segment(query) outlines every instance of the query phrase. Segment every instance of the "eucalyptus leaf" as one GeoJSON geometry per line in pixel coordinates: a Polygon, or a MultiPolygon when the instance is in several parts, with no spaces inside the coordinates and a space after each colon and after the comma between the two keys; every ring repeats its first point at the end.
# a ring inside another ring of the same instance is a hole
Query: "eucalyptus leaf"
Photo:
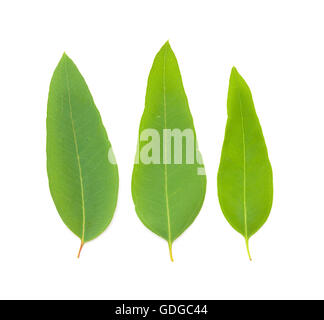
{"type": "Polygon", "coordinates": [[[168,41],[156,55],[148,80],[144,112],[140,123],[138,149],[132,177],[132,195],[135,206],[136,213],[145,226],[168,242],[171,260],[173,261],[172,252],[172,244],[191,224],[198,214],[203,204],[206,188],[206,178],[201,156],[198,150],[196,135],[186,95],[183,86],[180,72],[176,58],[168,41]]]}
{"type": "Polygon", "coordinates": [[[257,232],[266,221],[270,213],[273,197],[273,182],[272,171],[265,142],[260,124],[255,110],[250,89],[244,80],[234,67],[230,76],[227,106],[228,117],[218,174],[218,194],[220,205],[225,217],[232,227],[244,236],[249,257],[251,261],[248,239],[257,232]]]}
{"type": "Polygon", "coordinates": [[[56,207],[63,221],[71,231],[81,239],[81,244],[78,257],[85,242],[94,239],[106,229],[112,218],[116,207],[118,190],[118,170],[107,134],[98,111],[84,79],[70,58],[64,54],[55,70],[51,81],[48,100],[47,115],[47,168],[50,191],[56,207]]]}

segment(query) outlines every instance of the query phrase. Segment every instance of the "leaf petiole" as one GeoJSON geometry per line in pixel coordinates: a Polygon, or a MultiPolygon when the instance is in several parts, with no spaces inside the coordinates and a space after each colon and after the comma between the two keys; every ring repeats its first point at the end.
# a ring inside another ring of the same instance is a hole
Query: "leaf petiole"
{"type": "Polygon", "coordinates": [[[247,238],[246,237],[245,241],[248,254],[250,262],[251,260],[252,262],[252,260],[249,248],[249,243],[247,238]]]}
{"type": "Polygon", "coordinates": [[[80,258],[80,256],[84,243],[82,240],[81,243],[77,258],[80,258]]]}
{"type": "Polygon", "coordinates": [[[172,253],[172,243],[171,242],[167,243],[169,244],[169,248],[170,258],[173,263],[174,261],[172,253]]]}

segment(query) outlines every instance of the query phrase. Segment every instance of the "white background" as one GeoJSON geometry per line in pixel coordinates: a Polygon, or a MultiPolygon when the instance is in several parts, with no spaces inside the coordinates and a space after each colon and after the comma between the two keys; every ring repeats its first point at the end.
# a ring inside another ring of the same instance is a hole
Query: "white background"
{"type": "Polygon", "coordinates": [[[133,299],[324,298],[324,152],[324,106],[323,102],[324,80],[323,1],[259,1],[188,1],[139,1],[67,1],[0,1],[0,195],[0,298],[64,298],[133,299]],[[139,122],[143,111],[147,78],[155,55],[168,38],[178,59],[207,173],[207,191],[203,208],[194,223],[173,245],[175,263],[170,263],[167,243],[144,227],[135,214],[130,188],[139,122]],[[120,178],[119,202],[113,221],[104,234],[85,246],[80,259],[75,258],[81,242],[65,226],[57,213],[49,192],[46,169],[46,108],[49,83],[55,67],[64,51],[72,58],[85,78],[100,111],[118,162],[120,178]],[[268,222],[249,240],[253,262],[248,261],[243,237],[231,228],[223,216],[218,203],[216,180],[226,121],[226,104],[229,74],[234,64],[250,86],[268,148],[274,174],[274,203],[268,222]]]}

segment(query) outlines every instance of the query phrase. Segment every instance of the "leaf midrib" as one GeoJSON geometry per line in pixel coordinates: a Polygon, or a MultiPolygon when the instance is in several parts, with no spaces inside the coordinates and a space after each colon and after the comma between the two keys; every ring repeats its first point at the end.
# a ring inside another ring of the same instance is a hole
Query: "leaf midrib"
{"type": "Polygon", "coordinates": [[[245,237],[246,241],[248,240],[247,227],[247,215],[246,196],[246,156],[245,135],[245,131],[243,115],[242,109],[241,96],[239,92],[239,98],[240,110],[241,120],[242,134],[243,154],[243,203],[244,221],[245,233],[245,237]]]}
{"type": "Polygon", "coordinates": [[[76,133],[73,117],[72,107],[71,102],[71,96],[70,91],[69,78],[66,63],[65,64],[65,71],[67,84],[68,98],[70,112],[70,116],[73,134],[73,138],[75,147],[76,154],[78,166],[79,175],[80,183],[81,195],[82,215],[82,230],[81,245],[81,249],[84,242],[85,232],[85,210],[84,191],[84,187],[82,175],[82,171],[80,159],[76,133]]]}
{"type": "MultiPolygon", "coordinates": [[[[166,211],[167,216],[168,234],[168,243],[170,251],[171,259],[172,259],[171,247],[172,245],[171,229],[170,220],[169,199],[168,198],[168,174],[166,156],[166,151],[167,149],[165,145],[166,141],[166,139],[164,139],[164,135],[163,134],[164,146],[163,150],[164,158],[163,160],[164,164],[164,183],[165,189],[166,211]]],[[[166,105],[166,86],[165,82],[166,64],[166,48],[164,48],[163,65],[163,95],[164,117],[164,129],[167,129],[166,105]]]]}

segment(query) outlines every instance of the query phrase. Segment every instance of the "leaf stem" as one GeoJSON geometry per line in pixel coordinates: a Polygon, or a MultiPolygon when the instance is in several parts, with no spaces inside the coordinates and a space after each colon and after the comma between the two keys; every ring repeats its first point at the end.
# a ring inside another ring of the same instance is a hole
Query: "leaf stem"
{"type": "Polygon", "coordinates": [[[82,250],[84,243],[82,240],[81,243],[77,258],[80,258],[80,254],[82,250]]]}
{"type": "Polygon", "coordinates": [[[245,241],[248,254],[250,262],[251,260],[252,262],[252,260],[249,248],[249,243],[247,238],[245,238],[245,241]]]}
{"type": "Polygon", "coordinates": [[[173,263],[174,261],[172,253],[172,243],[170,242],[168,242],[169,248],[170,258],[173,263]]]}

